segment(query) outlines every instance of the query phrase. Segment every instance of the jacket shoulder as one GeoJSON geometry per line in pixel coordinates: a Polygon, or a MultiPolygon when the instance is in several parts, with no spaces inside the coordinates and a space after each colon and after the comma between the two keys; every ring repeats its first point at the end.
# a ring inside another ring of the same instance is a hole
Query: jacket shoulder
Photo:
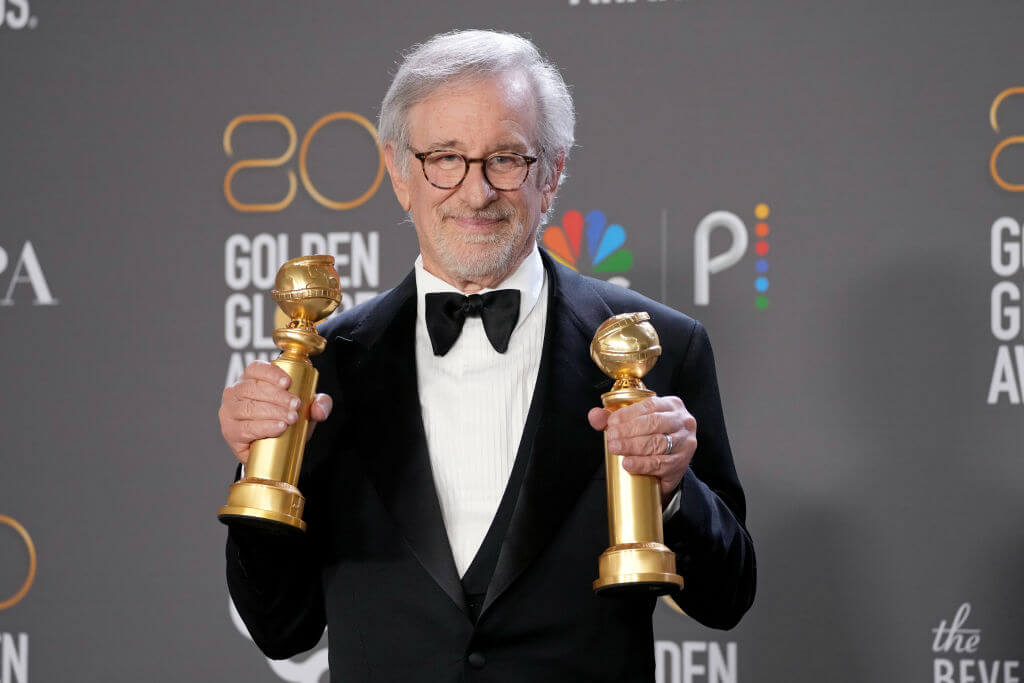
{"type": "Polygon", "coordinates": [[[394,287],[381,293],[370,299],[343,311],[335,313],[317,326],[318,333],[329,341],[337,337],[348,338],[353,331],[359,328],[364,321],[377,310],[385,299],[394,292],[394,287]]]}

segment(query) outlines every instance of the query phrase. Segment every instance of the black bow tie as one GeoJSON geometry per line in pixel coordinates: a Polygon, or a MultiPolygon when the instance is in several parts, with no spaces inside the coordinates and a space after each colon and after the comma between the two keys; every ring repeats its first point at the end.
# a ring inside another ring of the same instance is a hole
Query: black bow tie
{"type": "Polygon", "coordinates": [[[500,353],[506,353],[512,332],[518,320],[520,303],[520,290],[507,289],[480,294],[463,295],[455,292],[429,293],[425,295],[425,310],[426,324],[435,356],[444,356],[456,342],[462,330],[467,316],[477,316],[481,317],[486,336],[495,350],[500,353]]]}

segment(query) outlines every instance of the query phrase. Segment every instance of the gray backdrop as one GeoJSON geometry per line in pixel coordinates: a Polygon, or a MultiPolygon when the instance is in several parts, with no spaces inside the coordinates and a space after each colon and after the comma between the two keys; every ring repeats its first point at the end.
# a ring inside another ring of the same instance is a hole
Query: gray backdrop
{"type": "Polygon", "coordinates": [[[1024,95],[1012,93],[997,106],[997,132],[989,114],[997,95],[1024,82],[1020,44],[1024,5],[1008,0],[953,2],[674,0],[598,3],[587,0],[328,2],[81,2],[6,0],[0,13],[0,317],[4,352],[0,365],[0,602],[27,584],[30,543],[39,561],[24,598],[0,610],[0,681],[325,681],[322,652],[272,668],[232,621],[223,573],[224,528],[215,520],[234,469],[215,420],[222,388],[241,364],[262,353],[274,320],[262,280],[313,238],[338,255],[353,298],[384,290],[406,274],[416,254],[415,238],[385,180],[365,203],[341,210],[316,201],[299,176],[303,166],[317,192],[336,201],[351,201],[369,188],[378,164],[374,139],[351,119],[329,120],[311,137],[304,165],[298,148],[316,122],[337,111],[375,119],[399,51],[441,30],[480,26],[525,33],[561,68],[577,99],[577,142],[551,223],[562,228],[564,213],[600,211],[621,230],[592,228],[594,241],[618,252],[596,264],[586,235],[575,265],[584,273],[613,278],[705,321],[714,341],[727,417],[759,559],[759,593],[752,611],[732,633],[709,631],[661,604],[655,614],[660,681],[928,681],[1012,680],[1021,676],[1024,465],[1021,461],[1020,230],[1024,200],[1024,153],[1012,138],[989,169],[995,145],[1024,133],[1024,95]],[[273,113],[295,126],[295,153],[271,167],[239,170],[229,189],[238,205],[280,202],[294,173],[297,191],[288,205],[273,211],[238,210],[225,196],[224,177],[235,162],[282,156],[290,139],[282,124],[241,122],[225,151],[224,132],[237,116],[273,113]],[[709,278],[708,304],[697,303],[696,226],[720,210],[707,242],[712,262],[748,235],[748,248],[709,278]],[[767,205],[767,254],[759,257],[757,204],[767,205]]]}

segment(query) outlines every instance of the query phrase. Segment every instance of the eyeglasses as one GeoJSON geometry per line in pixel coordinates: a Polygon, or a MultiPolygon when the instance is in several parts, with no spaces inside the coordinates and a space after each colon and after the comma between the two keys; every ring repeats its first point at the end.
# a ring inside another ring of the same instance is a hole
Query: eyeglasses
{"type": "Polygon", "coordinates": [[[446,190],[458,187],[468,174],[470,163],[481,163],[484,177],[496,191],[513,191],[519,189],[525,182],[529,173],[530,166],[538,161],[538,157],[507,151],[495,152],[483,158],[471,159],[457,152],[445,150],[413,153],[421,162],[425,178],[435,187],[446,190]]]}

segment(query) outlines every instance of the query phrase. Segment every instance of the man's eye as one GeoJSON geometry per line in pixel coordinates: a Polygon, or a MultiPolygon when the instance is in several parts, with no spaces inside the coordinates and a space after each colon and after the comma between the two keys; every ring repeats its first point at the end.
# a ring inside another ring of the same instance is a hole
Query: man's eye
{"type": "Polygon", "coordinates": [[[455,154],[445,154],[439,153],[434,156],[434,160],[438,162],[448,164],[457,162],[461,159],[459,155],[455,154]]]}
{"type": "Polygon", "coordinates": [[[504,166],[511,165],[515,163],[515,157],[502,155],[490,157],[490,163],[495,166],[504,166]]]}

